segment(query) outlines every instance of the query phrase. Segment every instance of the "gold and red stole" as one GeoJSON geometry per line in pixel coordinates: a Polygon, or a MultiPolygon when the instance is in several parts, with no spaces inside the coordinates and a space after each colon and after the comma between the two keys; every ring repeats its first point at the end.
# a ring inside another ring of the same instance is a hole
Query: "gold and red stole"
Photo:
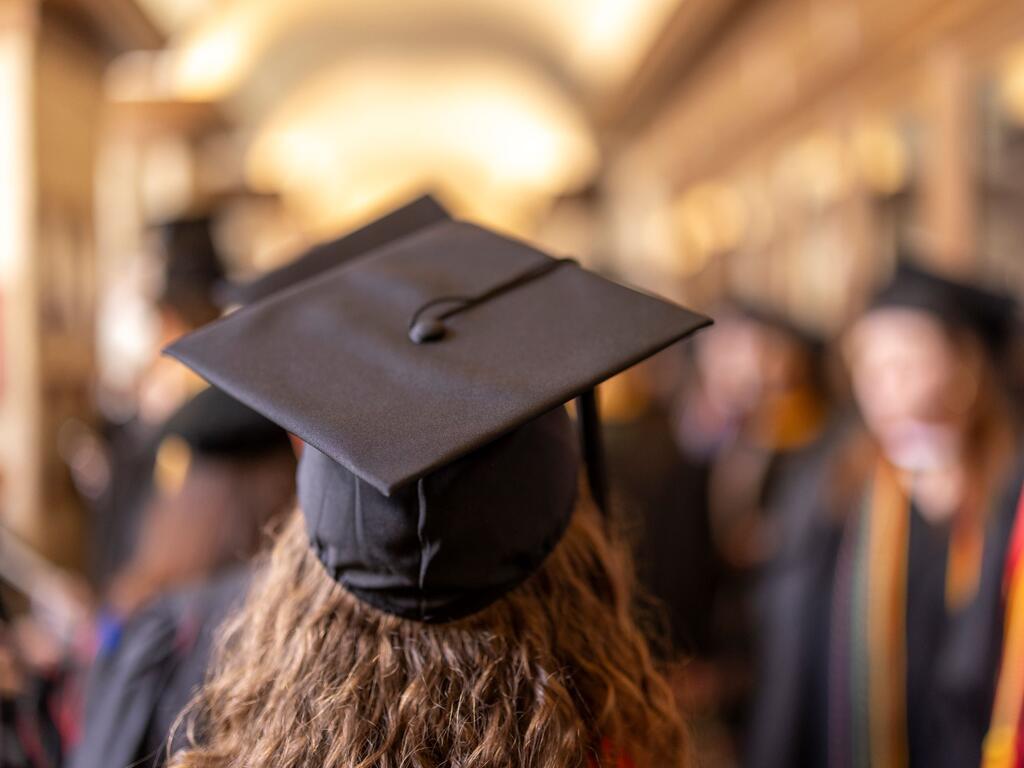
{"type": "MultiPolygon", "coordinates": [[[[829,741],[830,765],[855,767],[882,766],[897,768],[908,765],[907,711],[906,618],[911,503],[896,468],[884,460],[878,462],[858,512],[851,517],[843,536],[835,578],[829,656],[829,741]]],[[[984,545],[983,506],[969,501],[953,519],[946,573],[946,607],[951,614],[971,600],[977,591],[984,545]]]]}
{"type": "Polygon", "coordinates": [[[1020,498],[1008,556],[1004,582],[1005,604],[1004,645],[991,726],[984,743],[982,768],[1021,768],[1024,764],[1024,493],[1020,498]]]}

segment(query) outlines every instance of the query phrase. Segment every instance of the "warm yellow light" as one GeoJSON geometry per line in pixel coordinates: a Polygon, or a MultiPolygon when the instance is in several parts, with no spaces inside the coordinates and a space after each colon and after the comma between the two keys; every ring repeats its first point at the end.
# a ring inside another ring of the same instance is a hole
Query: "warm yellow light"
{"type": "Polygon", "coordinates": [[[324,73],[285,100],[260,128],[248,151],[247,170],[253,185],[285,190],[318,220],[342,223],[383,198],[392,198],[400,191],[435,187],[488,208],[487,200],[548,198],[586,183],[596,169],[597,151],[586,121],[558,90],[531,71],[512,63],[476,55],[441,57],[368,56],[324,73]]]}
{"type": "Polygon", "coordinates": [[[851,148],[859,175],[868,187],[881,194],[892,194],[903,188],[907,183],[909,172],[909,160],[906,146],[896,127],[890,122],[879,119],[865,120],[854,128],[851,137],[851,148]]]}
{"type": "Polygon", "coordinates": [[[196,99],[215,99],[225,96],[241,81],[253,59],[255,37],[252,25],[229,26],[217,25],[204,35],[200,36],[190,45],[175,50],[172,60],[172,80],[174,91],[183,98],[196,99]]]}
{"type": "Polygon", "coordinates": [[[0,3],[0,299],[0,328],[4,335],[0,349],[0,470],[4,475],[0,488],[0,503],[5,523],[18,532],[39,532],[33,528],[42,520],[40,463],[37,458],[42,455],[40,424],[42,420],[39,314],[39,286],[34,247],[35,227],[33,116],[34,101],[33,76],[36,67],[35,22],[29,5],[0,3]]]}
{"type": "Polygon", "coordinates": [[[812,135],[805,140],[800,148],[804,191],[810,203],[822,206],[827,205],[841,198],[847,190],[849,179],[845,148],[838,137],[829,133],[821,132],[812,135]]]}
{"type": "MultiPolygon", "coordinates": [[[[283,40],[292,39],[300,46],[303,35],[328,28],[345,29],[357,37],[359,30],[367,30],[367,38],[387,38],[390,29],[405,37],[421,28],[423,42],[427,45],[438,28],[448,24],[469,30],[465,46],[501,47],[506,29],[508,43],[514,47],[517,40],[528,40],[564,66],[578,84],[598,92],[611,85],[617,85],[636,66],[680,0],[516,0],[347,0],[343,4],[333,0],[227,0],[210,5],[204,14],[159,12],[164,18],[191,20],[174,42],[176,60],[175,81],[180,94],[192,98],[215,98],[230,95],[256,67],[274,65],[262,58],[283,40]]],[[[170,0],[145,0],[156,6],[170,5],[170,0]]]]}
{"type": "Polygon", "coordinates": [[[1004,62],[1002,74],[999,83],[999,97],[1003,108],[1012,120],[1018,124],[1024,124],[1024,46],[1018,46],[1009,53],[1004,62]]]}
{"type": "Polygon", "coordinates": [[[742,199],[733,186],[719,182],[707,182],[693,187],[684,193],[677,205],[676,214],[681,238],[687,249],[701,258],[733,250],[740,244],[746,230],[747,218],[742,199]]]}
{"type": "Polygon", "coordinates": [[[579,0],[563,5],[572,5],[574,18],[564,18],[564,31],[569,32],[566,42],[574,46],[576,63],[582,68],[597,73],[603,82],[596,83],[597,87],[617,85],[635,68],[644,52],[648,49],[674,9],[679,5],[678,0],[579,0]]]}
{"type": "Polygon", "coordinates": [[[776,218],[775,203],[769,189],[770,182],[764,171],[760,170],[736,181],[737,193],[742,201],[742,208],[744,220],[742,243],[745,247],[752,249],[762,248],[771,242],[776,230],[776,218]]]}
{"type": "Polygon", "coordinates": [[[188,24],[196,19],[211,6],[209,0],[136,0],[149,17],[162,29],[168,32],[180,30],[188,24]]]}

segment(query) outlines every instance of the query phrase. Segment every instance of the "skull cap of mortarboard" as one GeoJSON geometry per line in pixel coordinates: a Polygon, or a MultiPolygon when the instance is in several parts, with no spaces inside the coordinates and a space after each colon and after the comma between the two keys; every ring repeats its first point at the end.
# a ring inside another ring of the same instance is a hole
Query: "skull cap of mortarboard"
{"type": "Polygon", "coordinates": [[[890,307],[900,307],[914,309],[928,313],[945,323],[965,328],[974,333],[992,353],[998,354],[1012,338],[1017,326],[1017,301],[1008,294],[973,284],[948,278],[924,266],[912,256],[904,254],[900,258],[891,277],[875,294],[869,304],[869,310],[890,307]]]}
{"type": "Polygon", "coordinates": [[[307,442],[298,474],[299,499],[313,548],[329,574],[359,598],[386,612],[421,621],[448,621],[480,610],[535,571],[564,532],[575,504],[580,459],[564,403],[711,322],[703,316],[604,279],[567,260],[556,260],[533,248],[466,223],[449,220],[393,242],[356,261],[246,307],[175,342],[167,352],[307,442]]]}
{"type": "Polygon", "coordinates": [[[358,257],[375,248],[438,222],[450,219],[450,215],[436,199],[429,195],[424,195],[355,230],[330,241],[317,245],[298,258],[272,271],[246,282],[223,282],[216,291],[217,303],[223,307],[249,304],[316,276],[332,268],[358,257]]]}
{"type": "Polygon", "coordinates": [[[243,459],[291,451],[291,444],[287,434],[281,427],[216,387],[211,386],[200,392],[177,409],[165,423],[161,430],[161,439],[174,436],[182,439],[195,455],[213,458],[243,459]]]}

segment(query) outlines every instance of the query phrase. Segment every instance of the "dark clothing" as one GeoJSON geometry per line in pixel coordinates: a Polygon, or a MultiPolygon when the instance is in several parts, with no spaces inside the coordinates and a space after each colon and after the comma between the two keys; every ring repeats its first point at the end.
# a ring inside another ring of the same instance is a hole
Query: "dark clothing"
{"type": "Polygon", "coordinates": [[[116,647],[96,660],[86,697],[84,734],[71,762],[72,768],[123,768],[128,765],[146,767],[163,765],[166,758],[167,738],[177,718],[204,680],[216,631],[228,614],[241,604],[251,578],[248,569],[238,569],[198,588],[168,595],[151,604],[128,622],[116,647]]]}
{"type": "MultiPolygon", "coordinates": [[[[977,594],[966,606],[949,614],[945,602],[949,528],[930,524],[911,505],[907,563],[906,640],[907,737],[910,767],[955,768],[978,765],[994,694],[1002,627],[1000,607],[1003,565],[1021,474],[1008,485],[1015,493],[997,501],[990,513],[977,594]]],[[[834,513],[827,512],[831,477],[829,455],[823,455],[817,465],[809,465],[789,502],[781,556],[768,571],[760,597],[765,630],[761,659],[761,675],[746,763],[751,768],[835,766],[837,758],[830,754],[829,710],[830,704],[830,644],[837,591],[835,581],[838,564],[844,556],[843,527],[834,513]]]]}
{"type": "Polygon", "coordinates": [[[159,439],[159,427],[144,424],[136,417],[123,424],[108,424],[104,430],[109,453],[110,477],[109,484],[93,505],[91,568],[91,577],[101,591],[107,587],[112,579],[129,560],[134,550],[145,507],[152,493],[152,476],[159,439]]]}
{"type": "Polygon", "coordinates": [[[955,617],[948,616],[945,604],[945,590],[950,531],[948,525],[933,526],[912,509],[910,519],[907,591],[906,595],[907,735],[911,765],[929,766],[941,763],[924,758],[938,734],[930,733],[933,699],[940,685],[932,673],[941,666],[941,648],[956,622],[955,617]]]}
{"type": "Polygon", "coordinates": [[[616,513],[633,542],[639,579],[646,593],[657,601],[659,610],[663,611],[672,655],[705,656],[710,652],[709,618],[714,600],[717,566],[712,545],[707,512],[708,470],[705,464],[685,460],[675,444],[668,419],[662,411],[651,409],[635,421],[605,424],[604,430],[611,494],[616,513]]]}
{"type": "Polygon", "coordinates": [[[822,453],[835,437],[838,427],[830,424],[822,428],[822,436],[814,443],[783,449],[767,449],[746,441],[729,446],[717,459],[714,477],[718,503],[711,513],[719,515],[719,526],[724,521],[734,524],[746,517],[757,521],[757,528],[746,530],[746,539],[760,550],[760,559],[745,563],[733,562],[723,555],[712,626],[715,660],[729,681],[729,693],[721,701],[721,714],[739,744],[747,740],[757,680],[761,673],[766,618],[763,614],[759,594],[766,570],[786,543],[780,540],[786,535],[785,518],[792,514],[790,499],[804,487],[808,471],[815,471],[822,453]],[[756,481],[743,488],[731,472],[734,460],[740,466],[761,466],[756,481]],[[732,487],[721,493],[722,480],[732,487]]]}

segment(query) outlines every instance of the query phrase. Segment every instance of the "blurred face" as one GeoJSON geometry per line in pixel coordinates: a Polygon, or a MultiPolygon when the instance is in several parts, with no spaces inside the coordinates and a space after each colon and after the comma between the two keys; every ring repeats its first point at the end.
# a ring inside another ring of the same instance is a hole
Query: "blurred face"
{"type": "Polygon", "coordinates": [[[761,396],[764,384],[762,370],[763,335],[757,324],[735,317],[727,317],[721,319],[697,339],[697,363],[704,391],[717,408],[723,412],[736,416],[748,413],[755,407],[761,396]]]}
{"type": "Polygon", "coordinates": [[[906,469],[925,470],[953,460],[958,451],[966,411],[971,407],[977,375],[977,360],[966,354],[966,345],[957,343],[940,322],[926,313],[912,309],[886,308],[870,311],[851,330],[845,348],[856,399],[866,423],[893,462],[906,469]]]}

